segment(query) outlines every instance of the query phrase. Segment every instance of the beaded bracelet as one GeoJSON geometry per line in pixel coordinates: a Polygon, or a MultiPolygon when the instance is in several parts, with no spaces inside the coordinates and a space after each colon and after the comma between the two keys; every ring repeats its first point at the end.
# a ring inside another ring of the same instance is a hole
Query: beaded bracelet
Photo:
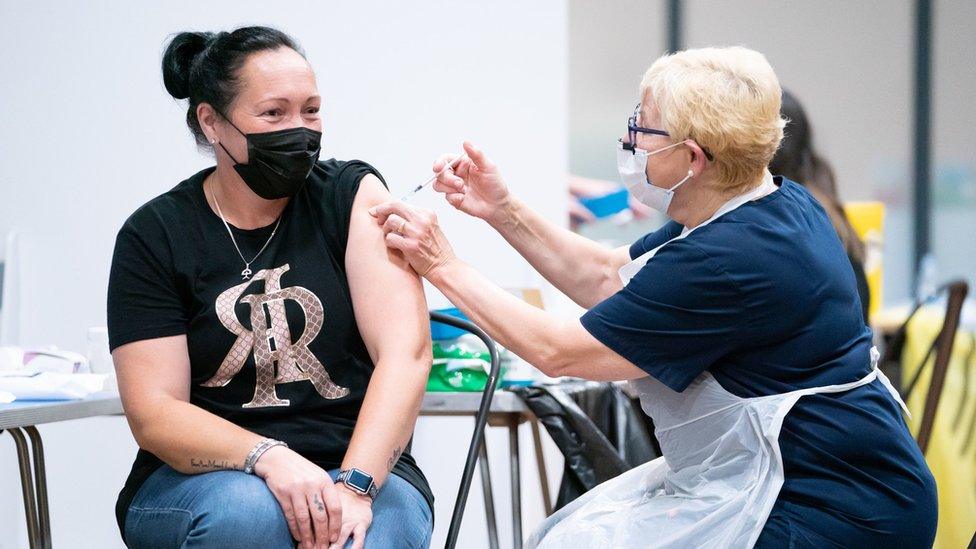
{"type": "Polygon", "coordinates": [[[244,466],[244,473],[253,474],[255,466],[258,460],[266,451],[275,446],[283,446],[287,448],[289,446],[284,442],[268,438],[266,438],[256,444],[245,459],[244,466]]]}

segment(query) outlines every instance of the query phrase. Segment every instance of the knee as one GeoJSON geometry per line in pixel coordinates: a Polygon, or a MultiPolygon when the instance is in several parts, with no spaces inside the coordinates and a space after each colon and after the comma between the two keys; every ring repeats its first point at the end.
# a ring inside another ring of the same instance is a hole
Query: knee
{"type": "Polygon", "coordinates": [[[189,537],[211,538],[222,546],[233,547],[292,547],[292,539],[280,505],[263,480],[258,477],[240,472],[221,472],[226,478],[213,490],[206,495],[206,501],[199,506],[203,511],[195,520],[189,537]]]}
{"type": "Polygon", "coordinates": [[[366,537],[366,547],[374,546],[379,547],[393,546],[410,547],[429,547],[433,522],[430,508],[427,502],[415,487],[407,481],[395,475],[391,474],[373,506],[374,519],[366,537]]]}

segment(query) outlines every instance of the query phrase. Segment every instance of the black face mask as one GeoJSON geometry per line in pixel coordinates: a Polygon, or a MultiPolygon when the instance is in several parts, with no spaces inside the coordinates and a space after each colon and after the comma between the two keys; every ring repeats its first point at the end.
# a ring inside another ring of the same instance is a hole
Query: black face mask
{"type": "Polygon", "coordinates": [[[265,199],[271,200],[295,196],[304,185],[319,156],[320,148],[321,132],[304,127],[298,127],[269,132],[244,134],[227,116],[223,117],[240,133],[245,137],[248,149],[248,164],[243,164],[237,161],[220,142],[221,147],[234,162],[234,169],[253,192],[265,199]]]}

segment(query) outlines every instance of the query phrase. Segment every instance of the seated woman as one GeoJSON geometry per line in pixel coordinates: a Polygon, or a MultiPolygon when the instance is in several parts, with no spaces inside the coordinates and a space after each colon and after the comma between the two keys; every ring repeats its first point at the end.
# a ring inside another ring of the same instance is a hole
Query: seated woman
{"type": "Polygon", "coordinates": [[[653,424],[664,456],[600,485],[554,514],[532,535],[527,546],[557,549],[567,547],[743,548],[748,547],[930,547],[934,537],[937,511],[934,480],[901,415],[901,400],[877,366],[871,331],[865,324],[850,263],[825,211],[804,187],[767,170],[783,134],[780,84],[771,66],[760,53],[737,47],[688,50],[659,58],[644,75],[637,106],[615,151],[621,178],[636,198],[673,219],[628,247],[609,250],[546,220],[510,193],[498,167],[480,149],[465,143],[466,157],[448,170],[444,157],[435,163],[436,187],[454,208],[486,221],[557,288],[589,311],[579,319],[555,318],[498,288],[455,255],[432,213],[395,201],[372,210],[392,249],[403,251],[412,266],[499,343],[546,373],[598,380],[630,380],[653,424]]]}
{"type": "Polygon", "coordinates": [[[108,292],[109,332],[123,405],[140,450],[117,503],[116,514],[125,543],[131,547],[293,547],[296,539],[302,547],[428,547],[432,528],[432,495],[426,480],[408,450],[431,362],[427,309],[420,280],[399,254],[389,252],[367,209],[390,198],[378,171],[361,161],[318,161],[322,123],[315,75],[293,39],[274,29],[248,26],[229,33],[180,33],[170,41],[162,62],[165,87],[177,99],[188,99],[187,123],[198,144],[214,152],[217,166],[202,170],[141,207],[125,222],[117,237],[108,292]]]}

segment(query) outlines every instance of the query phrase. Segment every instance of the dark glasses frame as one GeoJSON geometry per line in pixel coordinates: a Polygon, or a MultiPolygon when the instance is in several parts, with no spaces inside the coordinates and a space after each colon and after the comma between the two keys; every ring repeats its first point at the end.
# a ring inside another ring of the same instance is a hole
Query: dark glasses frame
{"type": "MultiPolygon", "coordinates": [[[[641,104],[639,102],[635,107],[634,113],[628,120],[628,136],[629,142],[622,143],[625,150],[633,151],[636,145],[636,138],[638,133],[657,135],[661,135],[667,137],[671,137],[669,133],[664,130],[642,127],[637,125],[637,120],[641,104]]],[[[700,147],[708,160],[713,162],[714,158],[710,152],[703,147],[700,147]]]]}

